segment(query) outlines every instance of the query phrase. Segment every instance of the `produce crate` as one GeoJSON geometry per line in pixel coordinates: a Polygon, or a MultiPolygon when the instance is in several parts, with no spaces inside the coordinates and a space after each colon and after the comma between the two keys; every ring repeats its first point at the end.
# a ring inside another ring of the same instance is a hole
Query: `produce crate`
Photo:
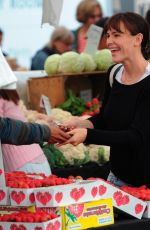
{"type": "Polygon", "coordinates": [[[48,76],[43,77],[31,78],[27,81],[27,91],[28,101],[31,108],[36,110],[41,111],[40,106],[40,99],[42,94],[47,96],[49,99],[53,108],[61,104],[65,101],[67,89],[71,89],[75,94],[76,96],[80,96],[83,95],[83,97],[87,98],[90,96],[94,97],[97,96],[102,97],[104,90],[104,85],[106,77],[106,72],[105,72],[96,71],[91,73],[69,74],[59,74],[52,76],[48,77],[48,76]],[[91,95],[90,94],[91,91],[91,95]]]}

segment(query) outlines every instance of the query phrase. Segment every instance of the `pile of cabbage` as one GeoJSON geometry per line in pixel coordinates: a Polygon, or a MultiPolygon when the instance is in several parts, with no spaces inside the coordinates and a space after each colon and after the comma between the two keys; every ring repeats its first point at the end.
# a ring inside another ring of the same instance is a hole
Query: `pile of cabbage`
{"type": "Polygon", "coordinates": [[[112,58],[110,50],[106,49],[102,49],[104,50],[98,50],[93,56],[87,53],[82,53],[80,54],[74,51],[70,51],[62,54],[63,55],[56,54],[49,56],[46,60],[44,65],[44,69],[46,72],[48,76],[49,76],[60,73],[72,73],[76,74],[84,72],[92,72],[96,70],[102,71],[106,71],[112,64],[112,58]]]}

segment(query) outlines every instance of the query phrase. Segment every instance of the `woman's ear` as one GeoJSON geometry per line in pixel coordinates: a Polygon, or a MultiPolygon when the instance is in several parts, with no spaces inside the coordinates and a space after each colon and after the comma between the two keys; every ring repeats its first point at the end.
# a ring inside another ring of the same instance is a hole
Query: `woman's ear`
{"type": "Polygon", "coordinates": [[[139,34],[135,35],[135,45],[137,46],[141,45],[143,38],[143,34],[141,33],[137,33],[139,34]]]}

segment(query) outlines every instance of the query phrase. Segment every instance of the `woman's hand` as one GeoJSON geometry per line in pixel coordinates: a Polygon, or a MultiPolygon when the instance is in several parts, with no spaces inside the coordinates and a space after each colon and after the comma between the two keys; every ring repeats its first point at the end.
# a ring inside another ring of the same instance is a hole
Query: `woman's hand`
{"type": "Polygon", "coordinates": [[[63,125],[71,129],[76,128],[94,128],[92,122],[89,120],[83,118],[85,117],[74,117],[72,118],[67,121],[63,122],[63,125]]]}
{"type": "Polygon", "coordinates": [[[77,145],[84,142],[86,138],[87,134],[87,129],[83,128],[77,128],[67,133],[67,134],[71,136],[65,143],[62,144],[71,144],[76,146],[77,145]]]}

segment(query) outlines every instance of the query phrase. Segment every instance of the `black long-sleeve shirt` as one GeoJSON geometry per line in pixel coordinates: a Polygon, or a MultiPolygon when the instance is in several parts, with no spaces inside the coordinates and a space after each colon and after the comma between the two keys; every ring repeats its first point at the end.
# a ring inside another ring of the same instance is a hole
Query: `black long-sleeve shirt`
{"type": "Polygon", "coordinates": [[[0,138],[2,143],[12,144],[17,145],[22,145],[36,143],[40,143],[44,141],[48,141],[50,138],[50,131],[49,127],[45,125],[41,125],[33,123],[28,123],[17,120],[6,118],[0,118],[0,138]]]}
{"type": "Polygon", "coordinates": [[[109,82],[109,70],[108,75],[106,82],[106,86],[103,104],[100,114],[90,119],[93,124],[95,129],[88,129],[88,133],[87,135],[86,142],[89,143],[107,145],[111,147],[110,153],[110,157],[111,169],[114,174],[122,180],[135,186],[139,186],[145,184],[150,188],[150,119],[150,75],[142,80],[134,84],[130,85],[126,85],[119,83],[115,78],[111,89],[109,82]]]}

